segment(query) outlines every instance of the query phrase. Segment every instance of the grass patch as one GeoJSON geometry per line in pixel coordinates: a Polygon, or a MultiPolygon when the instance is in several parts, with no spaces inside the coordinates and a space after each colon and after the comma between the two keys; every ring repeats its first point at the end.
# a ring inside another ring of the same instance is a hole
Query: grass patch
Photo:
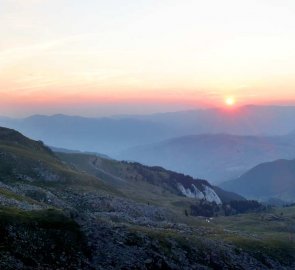
{"type": "Polygon", "coordinates": [[[73,220],[64,215],[62,211],[51,209],[36,211],[24,211],[14,208],[1,208],[0,209],[0,260],[2,269],[14,268],[9,261],[8,265],[2,264],[7,256],[14,259],[11,262],[20,261],[29,269],[39,269],[39,266],[47,266],[47,269],[80,269],[85,260],[88,255],[88,249],[85,238],[81,232],[78,224],[73,220]]]}
{"type": "Polygon", "coordinates": [[[9,199],[12,199],[21,202],[25,202],[27,203],[40,205],[41,203],[29,197],[17,194],[13,192],[3,188],[0,188],[0,196],[3,196],[9,199]]]}
{"type": "Polygon", "coordinates": [[[35,227],[44,228],[62,229],[71,230],[78,230],[79,228],[77,224],[72,220],[64,215],[61,210],[51,209],[31,211],[24,211],[14,208],[0,207],[0,224],[2,225],[13,224],[17,225],[18,224],[22,225],[26,224],[27,225],[31,225],[35,227]]]}

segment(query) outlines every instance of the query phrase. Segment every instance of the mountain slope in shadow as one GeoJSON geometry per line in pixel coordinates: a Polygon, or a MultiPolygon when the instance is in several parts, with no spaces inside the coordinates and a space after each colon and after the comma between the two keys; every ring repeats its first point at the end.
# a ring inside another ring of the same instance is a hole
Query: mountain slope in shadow
{"type": "Polygon", "coordinates": [[[225,189],[237,192],[248,198],[263,200],[274,198],[286,201],[295,201],[295,160],[289,160],[282,159],[274,161],[260,164],[256,166],[238,178],[237,179],[222,183],[220,186],[225,189]]]}

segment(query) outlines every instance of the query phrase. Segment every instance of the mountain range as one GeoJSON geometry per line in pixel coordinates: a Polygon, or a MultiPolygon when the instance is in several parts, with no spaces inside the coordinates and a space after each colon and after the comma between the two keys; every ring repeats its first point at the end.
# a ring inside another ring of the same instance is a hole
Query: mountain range
{"type": "MultiPolygon", "coordinates": [[[[294,120],[295,106],[266,106],[246,105],[246,106],[227,108],[214,108],[193,110],[187,111],[162,113],[147,115],[129,115],[124,117],[129,118],[150,121],[174,127],[180,132],[177,134],[172,134],[171,138],[177,136],[197,134],[213,134],[224,133],[238,135],[269,136],[284,135],[294,131],[295,127],[294,120]]],[[[122,116],[117,117],[120,119],[125,118],[122,116]]]]}
{"type": "Polygon", "coordinates": [[[170,130],[164,125],[144,120],[130,119],[98,118],[89,118],[77,116],[57,115],[49,116],[36,115],[22,119],[7,119],[0,121],[3,126],[15,129],[32,138],[44,141],[47,145],[62,148],[93,152],[100,152],[106,154],[112,154],[131,146],[149,142],[155,142],[163,138],[169,138],[170,130]]]}
{"type": "Polygon", "coordinates": [[[0,118],[0,125],[15,129],[36,140],[42,140],[45,144],[55,148],[72,149],[85,152],[97,152],[114,158],[139,162],[149,165],[158,165],[174,171],[190,175],[196,178],[209,179],[213,184],[236,178],[259,163],[271,161],[282,158],[289,159],[295,158],[294,153],[295,138],[293,116],[295,112],[295,107],[281,106],[245,106],[229,109],[208,109],[148,115],[139,115],[119,116],[100,118],[91,118],[76,116],[58,115],[48,116],[36,115],[21,119],[15,119],[4,117],[0,118]]]}
{"type": "Polygon", "coordinates": [[[239,177],[243,173],[260,163],[277,159],[282,158],[290,159],[295,157],[295,137],[290,135],[288,136],[278,136],[266,137],[260,136],[243,136],[223,134],[204,134],[198,135],[186,136],[167,140],[157,143],[131,148],[122,152],[117,158],[122,159],[136,161],[149,165],[158,165],[170,169],[197,177],[209,179],[212,183],[216,183],[239,177]]]}
{"type": "Polygon", "coordinates": [[[10,128],[13,128],[34,139],[44,141],[47,145],[64,148],[77,150],[103,153],[111,156],[131,147],[158,142],[163,140],[190,135],[207,134],[217,134],[221,133],[239,135],[267,136],[284,135],[292,132],[295,128],[293,117],[295,113],[295,106],[244,106],[230,109],[207,109],[147,115],[137,115],[106,117],[102,118],[91,118],[76,116],[58,115],[48,116],[36,115],[22,119],[0,118],[0,125],[10,128]]]}

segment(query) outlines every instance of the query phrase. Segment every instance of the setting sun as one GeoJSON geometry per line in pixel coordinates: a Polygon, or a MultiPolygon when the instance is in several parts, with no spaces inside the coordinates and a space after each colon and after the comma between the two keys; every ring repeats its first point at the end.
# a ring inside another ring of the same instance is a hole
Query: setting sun
{"type": "Polygon", "coordinates": [[[233,106],[235,103],[235,98],[233,97],[227,97],[225,100],[226,105],[229,106],[233,106]]]}

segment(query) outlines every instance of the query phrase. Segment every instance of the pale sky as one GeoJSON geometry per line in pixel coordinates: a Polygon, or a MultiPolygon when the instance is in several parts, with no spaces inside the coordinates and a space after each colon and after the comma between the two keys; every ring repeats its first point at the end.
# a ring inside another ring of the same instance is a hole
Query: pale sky
{"type": "Polygon", "coordinates": [[[206,106],[221,106],[226,96],[234,96],[238,105],[269,103],[281,104],[295,103],[295,0],[289,0],[124,0],[0,0],[0,115],[23,115],[37,113],[76,113],[88,115],[161,111],[206,106]]]}

